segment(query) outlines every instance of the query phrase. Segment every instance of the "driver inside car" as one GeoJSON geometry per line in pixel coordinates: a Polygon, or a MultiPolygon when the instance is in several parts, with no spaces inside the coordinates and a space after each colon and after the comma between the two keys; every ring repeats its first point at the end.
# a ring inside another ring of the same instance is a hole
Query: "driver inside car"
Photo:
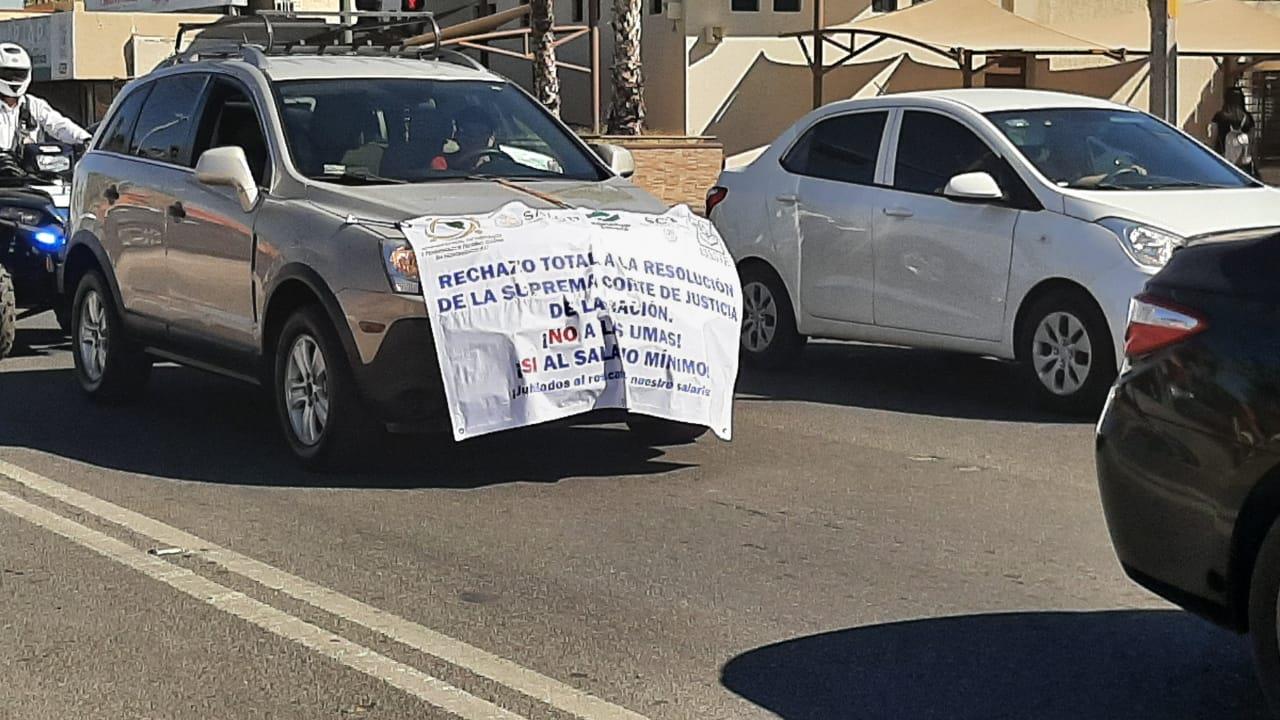
{"type": "Polygon", "coordinates": [[[91,139],[91,134],[51,107],[46,100],[27,94],[31,79],[31,60],[25,49],[15,43],[0,43],[0,128],[0,151],[17,155],[22,145],[49,138],[72,145],[83,146],[91,139]]]}
{"type": "Polygon", "coordinates": [[[469,108],[459,113],[455,120],[455,129],[453,139],[458,148],[453,154],[439,155],[432,159],[430,166],[432,170],[458,170],[475,171],[502,152],[497,147],[494,127],[488,115],[478,108],[469,108]]]}

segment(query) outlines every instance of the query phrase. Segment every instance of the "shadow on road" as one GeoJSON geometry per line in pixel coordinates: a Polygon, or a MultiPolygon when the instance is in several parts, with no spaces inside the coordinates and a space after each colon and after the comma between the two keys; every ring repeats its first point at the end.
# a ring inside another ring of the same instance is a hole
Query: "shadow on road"
{"type": "Polygon", "coordinates": [[[0,446],[26,447],[103,467],[169,478],[232,484],[283,486],[472,488],[511,482],[555,482],[568,477],[603,477],[663,473],[686,465],[662,460],[663,451],[638,445],[628,431],[606,426],[542,427],[497,434],[457,444],[447,434],[398,436],[370,456],[367,472],[351,475],[317,475],[300,470],[283,446],[266,393],[250,386],[184,368],[157,366],[144,399],[123,407],[102,407],[85,399],[70,370],[9,371],[0,373],[0,446]]]}
{"type": "Polygon", "coordinates": [[[783,371],[766,372],[744,368],[736,388],[745,401],[794,400],[946,417],[1052,423],[1083,422],[1087,420],[1054,415],[1038,409],[1013,364],[982,357],[936,351],[907,349],[851,343],[810,342],[796,367],[783,371]]]}
{"type": "Polygon", "coordinates": [[[1046,612],[962,616],[869,626],[807,637],[753,650],[730,660],[722,669],[722,682],[727,689],[787,720],[847,718],[895,720],[903,719],[992,720],[999,718],[1049,720],[1145,718],[1171,720],[1209,718],[1266,718],[1264,701],[1255,680],[1244,640],[1181,611],[1046,612]]]}
{"type": "Polygon", "coordinates": [[[70,351],[71,345],[70,340],[60,329],[19,327],[15,335],[15,343],[11,356],[16,358],[21,357],[33,357],[48,356],[58,352],[70,351]]]}

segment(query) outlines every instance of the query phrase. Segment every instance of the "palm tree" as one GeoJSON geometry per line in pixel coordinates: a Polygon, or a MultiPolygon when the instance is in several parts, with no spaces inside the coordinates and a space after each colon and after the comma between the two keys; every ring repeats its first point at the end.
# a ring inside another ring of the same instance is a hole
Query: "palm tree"
{"type": "Polygon", "coordinates": [[[554,19],[552,0],[530,0],[530,23],[532,30],[533,76],[534,95],[551,112],[558,117],[561,109],[561,99],[553,31],[554,19]]]}
{"type": "Polygon", "coordinates": [[[643,96],[643,76],[641,62],[641,40],[642,0],[614,0],[612,24],[615,40],[612,73],[612,101],[608,117],[608,133],[618,135],[638,135],[642,132],[645,115],[645,108],[643,96]]]}

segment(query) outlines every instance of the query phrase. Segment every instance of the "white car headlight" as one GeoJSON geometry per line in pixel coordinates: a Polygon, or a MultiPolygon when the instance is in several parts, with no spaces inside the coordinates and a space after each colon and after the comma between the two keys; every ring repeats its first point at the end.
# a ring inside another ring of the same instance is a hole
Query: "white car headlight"
{"type": "Polygon", "coordinates": [[[1166,231],[1136,222],[1114,218],[1108,218],[1099,223],[1116,234],[1122,247],[1135,263],[1146,267],[1157,268],[1163,267],[1169,260],[1175,250],[1185,245],[1186,241],[1182,237],[1166,231]]]}
{"type": "Polygon", "coordinates": [[[382,244],[382,253],[387,274],[392,286],[397,293],[412,294],[421,294],[421,288],[416,255],[407,240],[383,239],[382,244]]]}

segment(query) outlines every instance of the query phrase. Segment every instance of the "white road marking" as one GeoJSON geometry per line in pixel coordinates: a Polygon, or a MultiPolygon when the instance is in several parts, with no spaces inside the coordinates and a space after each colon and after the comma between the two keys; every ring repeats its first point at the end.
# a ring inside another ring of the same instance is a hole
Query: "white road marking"
{"type": "Polygon", "coordinates": [[[114,538],[0,490],[0,509],[61,536],[145,575],[168,585],[198,600],[408,693],[434,706],[467,720],[522,720],[520,716],[417,670],[210,580],[187,569],[146,553],[114,538]]]}
{"type": "Polygon", "coordinates": [[[585,720],[647,720],[643,716],[476,647],[233,551],[217,546],[191,534],[7,462],[0,459],[0,474],[38,492],[100,517],[165,545],[180,547],[196,553],[230,571],[387,637],[399,643],[464,669],[585,720]]]}

